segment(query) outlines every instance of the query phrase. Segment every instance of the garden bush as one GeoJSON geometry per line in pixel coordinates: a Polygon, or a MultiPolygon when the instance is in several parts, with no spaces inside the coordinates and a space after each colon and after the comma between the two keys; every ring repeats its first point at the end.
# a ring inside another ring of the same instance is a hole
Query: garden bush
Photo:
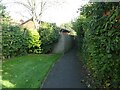
{"type": "Polygon", "coordinates": [[[53,48],[54,48],[54,44],[58,41],[59,35],[59,28],[54,24],[47,23],[43,23],[41,28],[39,29],[39,33],[41,37],[40,38],[40,39],[42,43],[41,45],[42,53],[48,53],[52,52],[53,48]]]}
{"type": "Polygon", "coordinates": [[[25,43],[27,46],[27,52],[30,53],[34,53],[38,54],[41,53],[41,46],[40,48],[41,44],[41,40],[39,40],[40,36],[37,30],[29,30],[25,29],[26,33],[24,32],[25,43]]]}
{"type": "Polygon", "coordinates": [[[38,32],[36,31],[38,30],[30,30],[23,28],[22,27],[17,25],[18,24],[14,25],[11,23],[11,19],[9,15],[6,13],[5,9],[6,7],[0,4],[0,24],[2,28],[2,30],[0,32],[2,31],[2,44],[0,40],[0,43],[1,45],[0,46],[2,46],[2,53],[3,59],[8,58],[15,56],[23,55],[31,53],[41,53],[41,47],[40,49],[41,41],[39,40],[40,36],[38,32]]]}
{"type": "Polygon", "coordinates": [[[8,58],[9,56],[9,58],[13,56],[16,56],[21,54],[25,54],[26,53],[25,49],[22,45],[24,44],[24,40],[22,34],[24,33],[21,32],[19,27],[15,26],[11,26],[6,24],[7,25],[3,24],[5,25],[2,25],[2,44],[3,54],[4,58],[8,58]]]}
{"type": "MultiPolygon", "coordinates": [[[[119,68],[120,64],[120,26],[120,5],[117,1],[116,3],[110,2],[103,2],[99,3],[90,3],[81,8],[81,15],[82,15],[87,18],[85,19],[86,23],[76,23],[80,26],[82,26],[84,33],[83,43],[82,47],[81,47],[83,51],[82,51],[84,58],[84,62],[85,60],[86,64],[93,74],[95,85],[94,87],[101,87],[105,88],[107,87],[116,88],[120,88],[120,72],[119,68]]],[[[81,32],[82,28],[78,31],[81,32]]],[[[82,35],[78,33],[78,36],[82,35]]]]}
{"type": "Polygon", "coordinates": [[[35,30],[27,30],[27,29],[25,30],[22,28],[18,26],[14,26],[6,24],[2,24],[2,46],[3,52],[2,50],[4,58],[9,58],[15,56],[28,54],[26,53],[40,53],[41,51],[40,45],[41,43],[39,39],[40,38],[39,33],[35,30]]]}

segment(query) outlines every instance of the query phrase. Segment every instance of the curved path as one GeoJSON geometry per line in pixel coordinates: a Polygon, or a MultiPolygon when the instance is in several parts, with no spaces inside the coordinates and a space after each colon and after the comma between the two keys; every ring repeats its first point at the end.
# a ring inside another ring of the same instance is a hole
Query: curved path
{"type": "Polygon", "coordinates": [[[80,64],[81,66],[79,59],[77,57],[76,52],[76,48],[71,49],[69,52],[68,52],[64,54],[64,55],[54,66],[52,70],[48,75],[48,76],[43,85],[42,88],[86,88],[86,86],[82,83],[81,82],[82,78],[80,64]]]}

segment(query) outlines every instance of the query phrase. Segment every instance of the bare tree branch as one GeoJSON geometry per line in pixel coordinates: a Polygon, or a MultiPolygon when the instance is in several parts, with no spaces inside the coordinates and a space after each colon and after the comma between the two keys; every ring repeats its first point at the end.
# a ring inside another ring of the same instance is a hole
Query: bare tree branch
{"type": "Polygon", "coordinates": [[[32,7],[31,2],[28,0],[27,0],[28,6],[29,4],[31,8],[32,7]]]}
{"type": "Polygon", "coordinates": [[[20,12],[15,12],[17,13],[23,17],[28,19],[30,18],[24,15],[20,12]]]}
{"type": "MultiPolygon", "coordinates": [[[[45,10],[50,6],[55,6],[49,1],[45,0],[41,0],[37,2],[37,0],[26,0],[26,4],[25,2],[17,1],[13,3],[15,3],[23,6],[25,6],[23,7],[27,9],[29,14],[30,14],[31,18],[33,18],[33,20],[35,24],[36,27],[41,25],[40,24],[39,21],[40,23],[41,19],[42,15],[45,10]]],[[[58,3],[58,2],[57,1],[57,3],[58,3]]],[[[23,15],[22,14],[22,16],[23,16],[23,15]]]]}
{"type": "Polygon", "coordinates": [[[15,3],[23,6],[29,10],[33,10],[31,9],[33,8],[28,5],[24,3],[20,2],[13,2],[15,3]]]}

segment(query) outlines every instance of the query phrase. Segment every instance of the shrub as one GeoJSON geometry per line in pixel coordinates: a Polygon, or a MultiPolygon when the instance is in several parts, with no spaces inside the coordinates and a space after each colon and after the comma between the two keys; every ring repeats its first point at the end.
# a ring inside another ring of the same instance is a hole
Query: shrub
{"type": "Polygon", "coordinates": [[[84,27],[84,23],[80,24],[83,26],[84,32],[83,44],[81,48],[83,48],[84,60],[85,60],[88,67],[91,71],[93,74],[94,79],[95,77],[95,87],[112,87],[117,88],[115,87],[120,87],[120,72],[119,68],[120,64],[120,46],[119,48],[120,42],[120,31],[119,33],[120,26],[119,28],[120,21],[119,17],[120,13],[120,8],[119,3],[106,3],[108,2],[104,3],[103,2],[101,3],[91,3],[87,5],[86,5],[81,9],[82,11],[81,15],[82,13],[86,18],[87,23],[86,27],[84,27]]]}
{"type": "Polygon", "coordinates": [[[2,40],[3,52],[3,56],[6,58],[14,56],[26,54],[26,48],[25,41],[23,36],[23,32],[21,31],[20,27],[16,26],[13,26],[5,24],[3,25],[2,26],[2,40]]]}
{"type": "Polygon", "coordinates": [[[47,23],[43,23],[45,24],[42,24],[42,26],[39,30],[39,33],[41,37],[40,38],[40,39],[42,43],[41,45],[42,53],[49,53],[53,50],[54,46],[54,45],[57,41],[59,37],[59,32],[58,34],[59,28],[55,27],[57,26],[52,24],[47,23]]]}
{"type": "Polygon", "coordinates": [[[38,30],[27,30],[26,28],[25,41],[27,42],[25,42],[27,46],[27,52],[30,53],[37,53],[35,54],[41,53],[41,49],[40,44],[41,46],[41,41],[39,40],[40,36],[38,32],[36,31],[38,30]]]}
{"type": "Polygon", "coordinates": [[[15,56],[24,55],[28,53],[40,53],[41,51],[40,45],[41,43],[39,39],[40,38],[39,33],[35,30],[27,30],[27,29],[25,30],[22,28],[18,26],[13,26],[6,24],[2,24],[2,42],[3,54],[4,58],[9,58],[15,56]]]}
{"type": "MultiPolygon", "coordinates": [[[[16,26],[11,25],[11,19],[7,13],[5,11],[5,6],[4,6],[0,4],[0,22],[1,20],[0,24],[2,27],[2,45],[1,45],[0,46],[2,46],[2,50],[2,54],[4,58],[9,58],[14,56],[23,55],[29,53],[41,53],[41,47],[40,49],[41,41],[39,39],[40,37],[38,32],[36,31],[38,30],[30,30],[24,29],[21,27],[16,25],[16,26]]],[[[0,32],[1,34],[1,30],[0,32]]],[[[0,48],[1,50],[1,47],[0,48]]],[[[1,42],[0,43],[1,44],[1,42]]]]}

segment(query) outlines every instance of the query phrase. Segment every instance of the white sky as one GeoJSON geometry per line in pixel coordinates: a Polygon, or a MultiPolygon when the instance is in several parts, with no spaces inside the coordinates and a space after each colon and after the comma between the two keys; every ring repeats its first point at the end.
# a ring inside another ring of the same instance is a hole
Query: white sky
{"type": "MultiPolygon", "coordinates": [[[[55,5],[51,7],[47,8],[47,9],[43,14],[42,16],[42,20],[45,21],[57,23],[57,25],[59,25],[63,23],[69,22],[70,21],[79,15],[79,13],[76,13],[77,9],[81,7],[83,5],[89,1],[90,0],[60,0],[58,1],[62,1],[66,2],[61,5],[55,5]]],[[[12,4],[7,4],[7,9],[6,9],[10,14],[11,17],[16,20],[21,20],[19,19],[27,20],[27,18],[23,18],[23,16],[18,13],[20,13],[28,17],[29,18],[30,18],[28,14],[27,13],[27,12],[24,8],[17,4],[18,5],[12,4]]],[[[13,1],[15,0],[3,0],[4,3],[8,3],[13,1]]],[[[21,0],[19,1],[23,1],[25,0],[21,0]]],[[[50,0],[52,1],[54,0],[50,0]]]]}

